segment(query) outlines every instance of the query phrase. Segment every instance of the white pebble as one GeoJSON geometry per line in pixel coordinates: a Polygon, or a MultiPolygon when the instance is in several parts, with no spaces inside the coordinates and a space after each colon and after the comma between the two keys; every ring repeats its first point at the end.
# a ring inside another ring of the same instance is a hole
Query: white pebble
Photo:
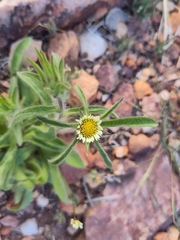
{"type": "Polygon", "coordinates": [[[106,102],[110,96],[110,94],[103,94],[102,99],[103,102],[106,102]]]}
{"type": "Polygon", "coordinates": [[[41,194],[37,197],[36,201],[37,203],[37,205],[42,208],[43,208],[47,206],[49,202],[49,199],[45,197],[41,194]]]}
{"type": "Polygon", "coordinates": [[[129,22],[129,19],[127,14],[119,8],[114,8],[110,10],[106,17],[105,22],[106,25],[109,30],[116,30],[117,26],[117,23],[120,22],[124,22],[122,23],[129,22]]]}
{"type": "Polygon", "coordinates": [[[20,229],[23,235],[25,236],[29,236],[38,234],[38,227],[36,221],[36,220],[37,219],[34,218],[26,220],[23,224],[20,225],[20,229]]]}
{"type": "Polygon", "coordinates": [[[93,32],[87,31],[82,34],[81,34],[79,38],[80,40],[80,47],[81,55],[86,59],[93,62],[95,59],[103,55],[105,52],[107,48],[107,44],[104,38],[100,37],[102,36],[96,32],[93,32]]]}
{"type": "Polygon", "coordinates": [[[164,101],[168,101],[170,97],[170,93],[165,89],[163,90],[159,93],[160,98],[164,101]]]}

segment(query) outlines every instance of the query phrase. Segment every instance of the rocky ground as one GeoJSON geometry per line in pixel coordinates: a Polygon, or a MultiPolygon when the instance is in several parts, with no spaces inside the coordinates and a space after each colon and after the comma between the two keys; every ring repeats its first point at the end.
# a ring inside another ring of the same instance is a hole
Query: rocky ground
{"type": "MultiPolygon", "coordinates": [[[[151,17],[147,17],[143,19],[136,18],[130,9],[113,9],[105,15],[101,13],[102,9],[95,15],[68,31],[57,30],[55,35],[50,31],[40,40],[32,42],[32,47],[25,57],[37,58],[33,50],[34,46],[45,51],[50,59],[51,51],[56,53],[65,60],[72,70],[79,69],[79,77],[71,80],[72,86],[78,84],[84,91],[89,103],[102,105],[109,108],[122,97],[123,101],[115,112],[121,117],[142,115],[154,118],[159,122],[158,128],[111,128],[106,131],[101,139],[102,146],[108,153],[113,163],[113,169],[109,171],[92,144],[88,156],[82,143],[77,143],[76,150],[87,164],[87,168],[79,170],[64,164],[60,166],[62,172],[73,191],[79,197],[79,202],[75,212],[78,219],[83,222],[84,226],[83,230],[74,230],[70,225],[70,220],[73,215],[73,205],[64,204],[57,198],[50,185],[36,186],[31,204],[27,208],[16,213],[9,212],[8,208],[12,200],[12,193],[0,191],[0,232],[2,240],[42,240],[62,240],[67,239],[84,240],[143,240],[147,239],[160,240],[178,240],[180,227],[178,215],[180,204],[179,168],[180,162],[180,68],[180,37],[179,33],[180,19],[179,6],[174,2],[168,2],[167,7],[169,14],[168,20],[163,17],[163,5],[161,1],[156,7],[151,17]]],[[[9,56],[1,60],[0,90],[2,95],[6,96],[9,84],[8,64],[9,56]]],[[[70,106],[75,106],[78,98],[72,89],[68,102],[70,106]]],[[[71,140],[71,134],[60,134],[67,142],[71,140]]],[[[24,67],[28,67],[27,62],[23,62],[24,67]]]]}

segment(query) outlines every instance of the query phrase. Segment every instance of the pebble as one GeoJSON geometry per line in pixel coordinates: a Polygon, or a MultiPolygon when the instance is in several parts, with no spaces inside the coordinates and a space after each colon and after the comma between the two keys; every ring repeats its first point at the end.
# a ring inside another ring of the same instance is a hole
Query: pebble
{"type": "Polygon", "coordinates": [[[128,152],[128,147],[126,146],[119,146],[113,150],[112,154],[114,155],[118,158],[122,158],[126,156],[127,156],[128,152]]]}
{"type": "Polygon", "coordinates": [[[151,95],[153,92],[153,90],[149,84],[149,83],[139,80],[136,80],[136,82],[134,84],[135,95],[138,100],[142,99],[143,97],[147,95],[151,95]]]}
{"type": "Polygon", "coordinates": [[[160,98],[164,101],[168,101],[170,99],[170,95],[169,91],[168,91],[165,89],[163,90],[159,93],[160,98]]]}
{"type": "Polygon", "coordinates": [[[49,46],[47,52],[48,57],[50,60],[53,51],[55,53],[61,58],[64,58],[66,63],[71,67],[73,67],[76,65],[78,58],[80,48],[78,38],[75,32],[71,31],[66,31],[68,32],[61,33],[57,33],[55,37],[50,39],[49,46]]]}
{"type": "Polygon", "coordinates": [[[21,231],[24,236],[29,236],[38,234],[38,226],[35,218],[31,218],[33,219],[27,219],[24,223],[19,226],[21,231]]]}
{"type": "Polygon", "coordinates": [[[107,48],[107,44],[105,40],[101,35],[96,32],[91,31],[87,31],[83,33],[79,36],[80,46],[80,48],[81,56],[87,60],[92,61],[92,62],[97,58],[98,58],[104,54],[107,48]]]}
{"type": "Polygon", "coordinates": [[[37,205],[42,208],[46,207],[48,205],[49,201],[49,199],[45,197],[43,197],[45,196],[41,194],[37,197],[36,201],[37,205]]]}
{"type": "Polygon", "coordinates": [[[156,134],[152,135],[150,139],[151,141],[150,140],[150,145],[151,149],[155,149],[159,144],[160,140],[160,135],[159,134],[156,134]]]}
{"type": "Polygon", "coordinates": [[[153,238],[153,240],[169,240],[168,234],[165,232],[158,232],[153,238]]]}
{"type": "Polygon", "coordinates": [[[122,22],[118,22],[117,24],[116,31],[116,35],[118,38],[119,39],[123,38],[127,33],[128,30],[126,24],[125,24],[122,22]]]}
{"type": "Polygon", "coordinates": [[[94,64],[93,70],[93,74],[96,74],[99,69],[101,66],[100,64],[96,64],[95,66],[94,64]]]}
{"type": "Polygon", "coordinates": [[[110,94],[103,94],[102,99],[103,102],[106,102],[110,96],[110,94]]]}
{"type": "MultiPolygon", "coordinates": [[[[170,12],[174,11],[175,7],[175,4],[173,2],[169,1],[167,3],[167,8],[168,12],[170,12]]],[[[163,1],[161,1],[159,2],[158,3],[156,6],[156,9],[161,12],[163,12],[163,1]]]]}
{"type": "Polygon", "coordinates": [[[169,226],[167,230],[167,235],[168,233],[169,240],[178,240],[180,235],[180,233],[178,229],[174,226],[169,226]]]}
{"type": "Polygon", "coordinates": [[[142,100],[141,104],[142,106],[142,110],[144,114],[144,115],[157,119],[159,119],[161,112],[162,106],[159,95],[156,93],[154,93],[149,96],[145,96],[142,100]]]}
{"type": "Polygon", "coordinates": [[[99,84],[98,80],[93,76],[87,73],[86,71],[82,70],[81,71],[78,78],[74,79],[71,80],[72,90],[71,88],[70,95],[70,96],[68,100],[68,104],[69,104],[72,106],[77,106],[78,103],[80,103],[79,98],[74,88],[73,87],[76,85],[80,86],[82,89],[85,95],[88,102],[89,103],[90,103],[96,99],[96,96],[99,84]]]}
{"type": "Polygon", "coordinates": [[[115,159],[112,164],[112,170],[113,172],[116,176],[125,175],[126,171],[125,173],[125,168],[123,164],[123,163],[118,160],[115,159]]]}
{"type": "Polygon", "coordinates": [[[118,73],[115,67],[111,65],[106,64],[106,65],[101,66],[96,74],[96,77],[99,82],[101,87],[102,87],[109,92],[114,91],[119,83],[119,80],[118,73]]]}
{"type": "Polygon", "coordinates": [[[105,23],[108,29],[111,30],[115,30],[117,29],[117,25],[119,22],[123,22],[124,23],[129,22],[129,18],[127,14],[121,9],[116,7],[116,8],[111,9],[107,15],[105,19],[105,23]]]}
{"type": "Polygon", "coordinates": [[[139,134],[137,135],[131,135],[129,139],[129,152],[134,153],[132,154],[136,154],[140,153],[146,149],[148,149],[150,147],[150,143],[151,139],[145,135],[143,134],[139,134]]]}
{"type": "Polygon", "coordinates": [[[9,227],[4,227],[0,229],[0,234],[4,236],[4,235],[8,235],[10,232],[11,231],[9,227]]]}
{"type": "Polygon", "coordinates": [[[18,226],[19,222],[19,221],[16,217],[11,215],[8,215],[0,219],[0,223],[4,225],[4,226],[8,226],[14,228],[18,226]]]}

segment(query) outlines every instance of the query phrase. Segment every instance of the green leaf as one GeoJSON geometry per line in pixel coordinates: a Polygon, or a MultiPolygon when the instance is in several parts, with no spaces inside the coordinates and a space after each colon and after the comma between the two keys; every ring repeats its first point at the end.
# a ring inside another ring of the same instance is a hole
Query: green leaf
{"type": "Polygon", "coordinates": [[[34,116],[34,117],[38,115],[46,115],[50,113],[60,113],[60,109],[57,107],[53,106],[37,105],[36,106],[30,107],[25,108],[21,110],[17,113],[14,116],[10,124],[10,126],[13,125],[19,121],[24,120],[22,119],[30,118],[34,116]]]}
{"type": "Polygon", "coordinates": [[[10,211],[18,211],[28,206],[30,202],[32,199],[32,190],[28,190],[24,189],[21,185],[18,190],[16,187],[15,193],[15,200],[16,199],[22,199],[19,202],[12,207],[11,206],[10,211]],[[16,196],[16,195],[20,195],[18,196],[16,196]]]}
{"type": "Polygon", "coordinates": [[[18,82],[18,78],[15,76],[11,77],[11,79],[10,86],[8,92],[8,96],[15,105],[16,103],[16,107],[20,106],[19,105],[19,100],[20,102],[19,96],[20,98],[19,93],[18,82]]]}
{"type": "Polygon", "coordinates": [[[45,93],[43,86],[39,81],[39,79],[32,78],[30,74],[28,73],[30,72],[18,72],[17,74],[19,78],[23,81],[35,92],[42,102],[44,104],[50,105],[52,102],[52,101],[49,95],[45,93]]]}
{"type": "Polygon", "coordinates": [[[15,164],[15,157],[17,149],[16,148],[13,144],[8,150],[1,161],[0,162],[0,189],[6,190],[7,188],[8,190],[8,185],[10,180],[12,176],[13,171],[15,164]]]}
{"type": "Polygon", "coordinates": [[[20,70],[22,63],[23,57],[25,52],[28,48],[30,46],[31,40],[33,38],[27,37],[29,38],[22,39],[22,40],[18,45],[15,50],[10,63],[10,72],[11,76],[15,74],[16,72],[20,70]]]}
{"type": "Polygon", "coordinates": [[[107,154],[101,146],[98,141],[96,141],[94,142],[97,148],[97,149],[102,157],[106,165],[110,168],[112,168],[112,163],[107,154]]]}
{"type": "Polygon", "coordinates": [[[117,127],[115,126],[126,127],[155,127],[157,126],[157,122],[153,119],[148,117],[142,117],[136,116],[138,117],[131,117],[116,119],[104,121],[102,121],[101,126],[104,127],[117,127]]]}
{"type": "Polygon", "coordinates": [[[40,63],[46,76],[48,76],[43,80],[47,81],[45,82],[48,83],[48,77],[50,80],[53,76],[53,75],[50,63],[49,63],[45,54],[43,51],[38,51],[36,48],[36,52],[38,56],[39,60],[40,63]]]}
{"type": "MultiPolygon", "coordinates": [[[[88,109],[90,114],[104,114],[107,110],[107,108],[101,106],[95,105],[91,105],[93,106],[89,106],[88,109]]],[[[78,115],[81,111],[82,113],[84,108],[83,107],[79,107],[77,108],[70,108],[66,110],[65,109],[64,116],[74,115],[78,115]]],[[[115,113],[111,113],[112,116],[118,118],[118,117],[115,113]]]]}
{"type": "Polygon", "coordinates": [[[53,127],[49,127],[43,124],[42,124],[38,126],[33,125],[28,128],[24,133],[24,137],[26,138],[30,138],[34,137],[40,139],[44,141],[46,139],[48,139],[48,141],[51,141],[55,139],[56,138],[55,129],[53,127]]]}
{"type": "Polygon", "coordinates": [[[36,177],[36,183],[38,183],[38,181],[41,177],[42,173],[42,170],[39,164],[37,163],[35,158],[32,157],[25,162],[26,164],[27,169],[28,169],[34,173],[36,177]]]}
{"type": "Polygon", "coordinates": [[[81,101],[83,105],[84,109],[86,115],[88,116],[89,111],[88,110],[88,105],[87,100],[84,94],[84,93],[80,87],[76,85],[75,87],[74,87],[77,93],[78,94],[81,101]]]}
{"type": "Polygon", "coordinates": [[[48,160],[50,164],[51,162],[53,165],[57,165],[63,162],[68,155],[70,153],[77,142],[78,140],[76,137],[73,142],[61,153],[55,157],[51,159],[48,160]]]}
{"type": "Polygon", "coordinates": [[[35,117],[42,122],[53,126],[64,128],[76,128],[76,125],[78,124],[70,124],[54,120],[51,120],[47,118],[40,116],[35,117]]]}
{"type": "Polygon", "coordinates": [[[49,165],[50,174],[51,178],[51,182],[56,193],[61,200],[66,203],[72,203],[72,201],[69,197],[71,193],[71,191],[67,183],[61,173],[59,168],[56,166],[54,166],[50,164],[49,165]]]}
{"type": "Polygon", "coordinates": [[[123,99],[120,100],[116,103],[109,109],[99,118],[102,119],[103,119],[112,114],[115,109],[119,106],[123,99]]]}
{"type": "Polygon", "coordinates": [[[10,131],[6,131],[3,135],[0,136],[0,149],[1,149],[10,145],[10,131]]]}
{"type": "Polygon", "coordinates": [[[61,94],[64,94],[66,90],[67,91],[70,91],[71,85],[67,82],[65,83],[58,83],[55,87],[53,95],[54,97],[55,98],[61,94]]]}
{"type": "Polygon", "coordinates": [[[21,146],[23,143],[22,131],[21,126],[18,122],[13,128],[14,135],[18,146],[21,146]]]}
{"type": "Polygon", "coordinates": [[[30,145],[25,147],[19,148],[18,148],[16,153],[15,160],[16,165],[20,165],[22,163],[27,159],[28,159],[30,155],[34,152],[35,148],[33,145],[30,145]]]}
{"type": "Polygon", "coordinates": [[[43,71],[38,64],[31,59],[27,58],[27,59],[32,65],[38,74],[40,79],[43,81],[45,79],[45,75],[43,71]]]}
{"type": "Polygon", "coordinates": [[[84,168],[87,164],[80,158],[79,153],[78,155],[75,151],[71,151],[73,152],[70,152],[68,156],[65,158],[65,162],[69,165],[76,168],[84,168]]]}

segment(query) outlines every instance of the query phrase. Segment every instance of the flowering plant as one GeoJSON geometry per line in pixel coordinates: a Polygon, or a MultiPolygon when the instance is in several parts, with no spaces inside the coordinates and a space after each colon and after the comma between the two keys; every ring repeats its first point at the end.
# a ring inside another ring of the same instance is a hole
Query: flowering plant
{"type": "Polygon", "coordinates": [[[72,111],[68,111],[72,114],[77,114],[80,110],[82,116],[78,120],[77,118],[75,123],[66,123],[59,121],[49,119],[41,116],[37,116],[38,119],[47,124],[64,128],[72,128],[76,131],[76,135],[74,139],[70,145],[62,152],[58,155],[48,160],[48,161],[54,165],[60,164],[68,155],[72,150],[76,143],[80,140],[86,145],[87,151],[90,143],[93,142],[100,153],[106,165],[110,168],[112,167],[112,163],[107,154],[101,146],[98,141],[103,133],[103,128],[108,127],[114,127],[119,126],[124,127],[144,127],[148,126],[155,127],[157,126],[157,122],[153,119],[148,117],[138,116],[136,117],[118,118],[114,112],[114,110],[118,107],[122,100],[122,99],[113,105],[110,109],[106,109],[102,107],[96,106],[92,108],[89,106],[82,90],[79,86],[74,86],[77,92],[82,103],[83,107],[78,109],[69,109],[72,111]],[[104,120],[109,116],[117,117],[109,120],[104,120]],[[101,112],[103,113],[101,115],[97,114],[101,112]],[[96,115],[91,115],[96,112],[96,115]]]}

